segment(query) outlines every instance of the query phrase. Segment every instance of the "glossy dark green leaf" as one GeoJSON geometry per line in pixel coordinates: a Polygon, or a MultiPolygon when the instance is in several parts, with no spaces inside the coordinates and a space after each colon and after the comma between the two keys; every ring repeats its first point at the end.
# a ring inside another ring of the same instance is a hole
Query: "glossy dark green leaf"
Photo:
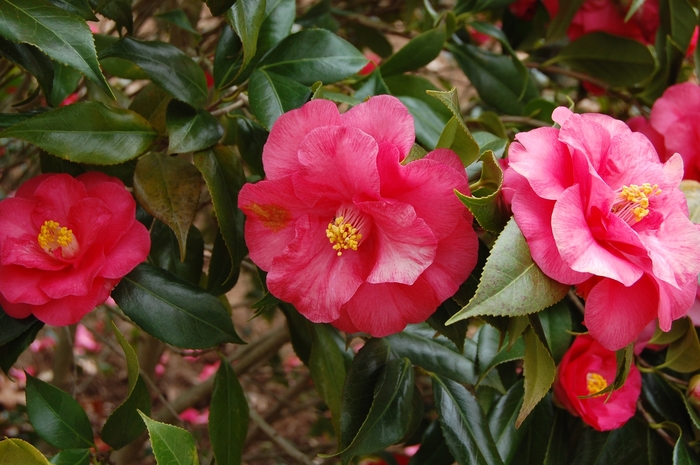
{"type": "Polygon", "coordinates": [[[219,16],[227,12],[231,6],[235,3],[236,0],[205,0],[207,5],[210,10],[212,15],[219,16]]]}
{"type": "Polygon", "coordinates": [[[81,18],[60,8],[40,0],[0,0],[0,35],[14,42],[27,43],[35,46],[54,60],[77,69],[89,79],[94,82],[108,95],[114,99],[112,91],[102,73],[99,66],[91,31],[85,21],[81,18]]]}
{"type": "Polygon", "coordinates": [[[488,422],[479,404],[472,394],[463,386],[454,381],[433,374],[431,375],[436,408],[438,413],[442,431],[450,451],[453,456],[460,465],[474,464],[497,465],[502,463],[498,450],[488,426],[488,422]]]}
{"type": "Polygon", "coordinates": [[[663,419],[670,419],[680,426],[683,431],[692,431],[692,421],[688,416],[682,393],[670,385],[668,381],[660,375],[653,373],[642,373],[642,393],[641,398],[650,414],[659,421],[663,419]]]}
{"type": "Polygon", "coordinates": [[[448,50],[453,53],[458,64],[465,73],[478,92],[480,97],[483,101],[497,110],[512,115],[520,115],[525,105],[529,100],[538,97],[538,92],[532,79],[525,79],[521,73],[521,66],[516,63],[517,58],[496,54],[469,44],[464,44],[459,46],[449,45],[448,50]]]}
{"type": "Polygon", "coordinates": [[[452,465],[455,461],[450,452],[437,419],[431,423],[426,429],[421,441],[420,448],[411,458],[408,465],[452,465]]]}
{"type": "Polygon", "coordinates": [[[681,373],[692,373],[700,368],[700,342],[695,328],[690,320],[687,318],[682,320],[686,322],[686,330],[682,337],[670,343],[666,354],[666,358],[663,364],[657,368],[668,368],[681,373]]]}
{"type": "Polygon", "coordinates": [[[553,125],[552,115],[553,111],[557,106],[557,104],[542,98],[536,98],[527,103],[523,109],[523,115],[532,118],[542,121],[548,124],[553,125]]]}
{"type": "Polygon", "coordinates": [[[258,37],[258,57],[262,53],[266,52],[285,38],[290,34],[296,14],[296,4],[294,0],[267,0],[265,6],[265,17],[260,27],[258,37]]]}
{"type": "Polygon", "coordinates": [[[452,119],[448,123],[442,133],[439,141],[437,145],[438,148],[449,148],[455,151],[459,156],[462,163],[465,167],[471,165],[479,157],[479,147],[462,119],[457,90],[453,88],[449,91],[435,91],[429,90],[425,92],[431,96],[436,98],[445,105],[452,115],[452,119]]]}
{"type": "Polygon", "coordinates": [[[41,107],[37,109],[19,113],[0,113],[0,128],[5,129],[31,118],[37,115],[45,112],[50,109],[45,107],[41,107]]]}
{"type": "Polygon", "coordinates": [[[203,107],[207,100],[207,92],[206,79],[203,71],[190,57],[173,45],[157,41],[140,41],[126,36],[107,48],[100,53],[100,59],[114,57],[124,59],[135,63],[149,76],[151,80],[169,93],[175,98],[191,105],[196,108],[203,107]]]}
{"type": "Polygon", "coordinates": [[[105,422],[100,435],[104,442],[117,450],[136,440],[147,429],[139,416],[138,410],[150,415],[151,407],[150,394],[146,385],[139,372],[139,365],[137,355],[135,351],[119,331],[113,322],[112,328],[118,341],[124,352],[127,363],[128,384],[129,388],[127,399],[112,412],[105,422]]]}
{"type": "Polygon", "coordinates": [[[248,0],[235,3],[225,16],[227,20],[241,40],[242,46],[243,58],[241,68],[245,68],[255,55],[257,51],[258,36],[261,25],[265,17],[266,0],[248,0]]]}
{"type": "Polygon", "coordinates": [[[78,402],[65,392],[26,373],[27,382],[26,387],[26,401],[28,417],[37,434],[48,443],[60,449],[76,449],[93,447],[93,433],[88,417],[78,402]]]}
{"type": "Polygon", "coordinates": [[[0,307],[0,326],[3,330],[0,333],[0,346],[4,345],[18,337],[32,326],[38,321],[33,315],[23,319],[17,319],[9,316],[0,307]]]}
{"type": "Polygon", "coordinates": [[[220,365],[215,377],[210,407],[209,422],[209,431],[212,447],[217,463],[224,464],[239,465],[240,463],[248,427],[249,408],[242,388],[234,372],[226,358],[222,356],[220,365]]]}
{"type": "Polygon", "coordinates": [[[54,76],[54,67],[52,61],[40,50],[32,45],[20,43],[15,43],[0,37],[0,54],[6,58],[24,69],[35,77],[45,96],[50,96],[52,91],[54,76]]]}
{"type": "Polygon", "coordinates": [[[697,456],[686,444],[681,435],[676,442],[673,452],[673,465],[696,465],[700,464],[700,461],[697,456]]]}
{"type": "Polygon", "coordinates": [[[173,231],[167,225],[157,220],[151,229],[151,248],[148,260],[153,264],[170,272],[194,284],[199,284],[202,272],[203,262],[204,241],[200,232],[195,226],[191,226],[187,235],[186,254],[184,262],[180,261],[180,256],[178,240],[173,231]]]}
{"type": "Polygon", "coordinates": [[[180,8],[175,9],[171,10],[155,15],[156,18],[162,19],[170,23],[199,37],[200,36],[197,30],[193,27],[191,22],[189,18],[184,10],[180,8]]]}
{"type": "Polygon", "coordinates": [[[523,403],[515,423],[516,427],[519,427],[530,413],[546,394],[549,390],[553,383],[556,375],[556,367],[548,350],[531,327],[526,329],[523,335],[525,344],[525,349],[523,371],[525,378],[525,391],[523,403]]]}
{"type": "Polygon", "coordinates": [[[565,417],[568,413],[561,409],[557,409],[554,413],[554,420],[550,428],[546,428],[543,424],[538,422],[537,413],[537,409],[543,404],[538,404],[537,408],[529,418],[532,418],[531,423],[534,423],[535,426],[528,431],[529,435],[541,434],[542,429],[550,429],[548,437],[546,452],[544,458],[543,465],[568,465],[568,445],[566,440],[565,417]]]}
{"type": "MultiPolygon", "coordinates": [[[[436,98],[426,92],[429,91],[440,91],[437,87],[427,79],[416,75],[404,74],[385,77],[384,80],[392,95],[399,97],[403,96],[412,97],[420,100],[427,104],[432,110],[440,116],[443,122],[443,126],[454,114],[447,106],[444,98],[436,98]]],[[[451,95],[446,96],[451,100],[451,95]]]]}
{"type": "Polygon", "coordinates": [[[249,82],[249,95],[251,106],[251,110],[261,124],[269,129],[280,115],[290,110],[301,107],[308,100],[311,93],[309,88],[290,78],[264,69],[257,69],[251,76],[249,82]]]}
{"type": "Polygon", "coordinates": [[[571,463],[575,465],[650,465],[657,462],[649,462],[649,448],[647,436],[648,424],[637,418],[633,418],[623,426],[609,432],[599,432],[587,427],[577,442],[576,448],[572,455],[574,459],[571,463]]]}
{"type": "Polygon", "coordinates": [[[194,349],[212,347],[222,343],[243,343],[234,328],[230,317],[223,305],[216,297],[170,273],[143,262],[126,276],[114,290],[112,296],[127,316],[145,331],[164,342],[179,347],[194,349]]]}
{"type": "Polygon", "coordinates": [[[149,434],[154,455],[158,464],[163,465],[199,465],[199,460],[194,439],[188,431],[178,427],[164,423],[158,422],[139,412],[148,429],[149,434]]]}
{"type": "Polygon", "coordinates": [[[73,68],[54,62],[54,79],[51,93],[48,99],[52,106],[59,106],[69,95],[76,91],[76,89],[82,78],[81,74],[73,68]]]}
{"type": "Polygon", "coordinates": [[[47,0],[52,4],[61,8],[66,11],[73,13],[81,17],[86,20],[93,21],[98,21],[98,18],[94,14],[87,0],[47,0]]]}
{"type": "MultiPolygon", "coordinates": [[[[519,428],[515,428],[515,421],[523,401],[524,391],[522,380],[511,387],[506,395],[500,398],[496,404],[490,410],[488,416],[489,427],[494,440],[500,455],[504,463],[511,463],[515,459],[517,450],[528,429],[524,424],[519,428]]],[[[535,425],[535,428],[540,428],[540,425],[535,425]]]]}
{"type": "Polygon", "coordinates": [[[223,130],[217,119],[207,111],[202,109],[197,110],[190,106],[176,100],[171,100],[166,110],[166,126],[169,138],[168,154],[192,152],[205,149],[214,145],[223,135],[223,130]]]}
{"type": "MultiPolygon", "coordinates": [[[[100,65],[107,74],[127,79],[149,79],[148,75],[139,67],[132,62],[121,58],[112,57],[114,58],[100,58],[100,65]]],[[[118,37],[99,34],[93,34],[94,39],[98,56],[106,49],[120,40],[118,37]]]]}
{"type": "Polygon", "coordinates": [[[301,31],[287,37],[271,50],[259,64],[259,69],[268,72],[272,72],[305,85],[310,85],[317,81],[321,81],[325,83],[333,83],[354,74],[367,64],[367,60],[362,53],[349,43],[335,34],[323,29],[311,29],[301,31]]]}
{"type": "Polygon", "coordinates": [[[410,362],[406,359],[393,359],[386,364],[377,380],[372,404],[365,420],[349,446],[342,453],[344,463],[350,458],[357,455],[362,455],[378,451],[400,441],[405,435],[410,424],[414,385],[414,373],[410,362]]]}
{"type": "Polygon", "coordinates": [[[452,299],[448,299],[440,305],[434,313],[428,318],[427,323],[434,329],[446,337],[455,344],[460,352],[464,351],[464,346],[466,335],[468,328],[468,322],[464,320],[455,323],[448,326],[445,324],[452,316],[458,312],[461,307],[452,299]]]}
{"type": "Polygon", "coordinates": [[[383,76],[389,76],[397,74],[401,74],[407,71],[413,71],[426,65],[438,56],[442,49],[447,36],[444,23],[441,23],[439,27],[423,32],[410,40],[408,43],[382,63],[380,67],[383,76]]]}
{"type": "Polygon", "coordinates": [[[365,421],[372,406],[374,398],[375,385],[390,359],[390,352],[389,345],[382,339],[372,338],[359,351],[348,370],[343,392],[341,410],[341,432],[339,446],[340,451],[346,449],[350,445],[365,421]]]}
{"type": "Polygon", "coordinates": [[[224,25],[217,44],[214,58],[213,75],[215,83],[217,89],[222,89],[231,85],[241,70],[242,62],[242,43],[240,39],[228,25],[224,25]]]}
{"type": "Polygon", "coordinates": [[[381,70],[375,69],[359,89],[355,92],[354,97],[360,100],[363,100],[372,96],[386,94],[390,94],[390,92],[382,77],[381,70]]]}
{"type": "Polygon", "coordinates": [[[155,138],[156,132],[148,122],[135,112],[107,106],[94,101],[77,103],[45,112],[11,127],[3,132],[3,137],[16,137],[27,141],[58,157],[74,162],[104,165],[116,164],[135,158],[146,150],[155,138]]]}
{"type": "Polygon", "coordinates": [[[416,139],[427,149],[431,150],[436,147],[443,129],[450,117],[444,117],[441,113],[435,112],[431,106],[421,99],[413,97],[400,95],[397,98],[406,106],[414,120],[414,124],[416,135],[416,139]]]}
{"type": "Polygon", "coordinates": [[[51,459],[50,463],[54,465],[90,465],[91,451],[88,449],[68,449],[60,452],[51,459]]]}
{"type": "Polygon", "coordinates": [[[325,325],[317,324],[312,326],[313,334],[313,342],[309,362],[309,369],[316,388],[331,412],[335,430],[339,435],[340,429],[341,398],[346,375],[346,371],[342,352],[336,343],[332,334],[333,328],[325,325]]]}
{"type": "MultiPolygon", "coordinates": [[[[280,307],[286,318],[290,334],[291,343],[294,351],[303,363],[308,366],[313,343],[313,335],[311,327],[312,324],[292,306],[281,302],[280,307]]],[[[352,408],[346,408],[347,406],[343,402],[343,415],[353,413],[352,408]]],[[[269,296],[272,297],[268,292],[261,300],[265,299],[269,296]]],[[[379,344],[381,349],[386,348],[386,345],[379,344]]],[[[368,387],[371,391],[373,384],[368,387]]],[[[345,417],[346,421],[351,417],[345,417]]],[[[354,381],[361,381],[359,378],[354,381]]],[[[371,393],[370,394],[370,403],[371,401],[371,393]]],[[[360,428],[358,423],[357,428],[360,428]]]]}
{"type": "MultiPolygon", "coordinates": [[[[0,369],[7,374],[18,358],[29,346],[35,339],[38,333],[44,325],[44,323],[31,317],[34,320],[24,330],[2,345],[0,345],[0,369]]],[[[9,334],[15,334],[20,328],[9,322],[11,331],[9,334]]],[[[3,338],[5,338],[3,330],[3,338]]],[[[25,319],[29,320],[30,318],[25,319]]]]}
{"type": "Polygon", "coordinates": [[[262,151],[267,139],[269,133],[261,126],[255,122],[247,118],[241,116],[237,116],[233,118],[235,126],[236,137],[240,154],[247,165],[258,175],[264,178],[264,171],[262,161],[262,151]]]}
{"type": "Polygon", "coordinates": [[[565,353],[571,345],[571,332],[573,329],[571,315],[568,307],[564,301],[562,301],[538,313],[539,318],[546,336],[550,351],[555,364],[558,364],[565,353]]]}
{"type": "Polygon", "coordinates": [[[185,260],[186,252],[187,236],[193,220],[199,206],[199,197],[202,185],[202,178],[198,170],[190,163],[180,158],[157,153],[151,153],[139,159],[134,175],[134,193],[140,205],[150,214],[166,224],[176,233],[180,247],[180,255],[181,261],[185,260]]]}
{"type": "Polygon", "coordinates": [[[220,230],[217,230],[212,249],[207,278],[207,291],[214,295],[220,295],[229,291],[237,282],[239,275],[233,268],[232,258],[224,239],[220,230]]]}
{"type": "Polygon", "coordinates": [[[29,443],[20,439],[12,438],[6,438],[0,442],[0,465],[49,465],[48,460],[33,446],[29,443]]]}
{"type": "Polygon", "coordinates": [[[244,215],[237,206],[238,193],[245,182],[245,176],[239,159],[231,149],[224,146],[218,145],[210,149],[195,153],[194,158],[195,165],[202,174],[209,190],[219,224],[219,228],[225,242],[230,255],[232,265],[229,277],[235,282],[237,278],[241,262],[247,253],[244,237],[244,215]]]}
{"type": "Polygon", "coordinates": [[[393,54],[393,46],[386,37],[386,35],[377,29],[357,23],[352,25],[352,29],[355,31],[357,40],[362,44],[383,58],[387,58],[393,54]]]}
{"type": "Polygon", "coordinates": [[[133,34],[133,18],[131,8],[132,0],[111,0],[107,1],[99,0],[89,0],[96,12],[114,21],[121,35],[121,29],[125,28],[128,34],[133,34]]]}
{"type": "Polygon", "coordinates": [[[129,107],[129,109],[139,114],[149,121],[149,122],[159,134],[165,134],[166,130],[166,114],[167,108],[172,98],[170,95],[155,84],[149,84],[140,91],[133,100],[129,107]]]}
{"type": "Polygon", "coordinates": [[[474,316],[482,315],[503,316],[520,316],[537,312],[552,305],[562,299],[568,290],[569,286],[556,282],[544,274],[532,259],[526,242],[515,221],[511,219],[499,236],[486,263],[477,292],[465,307],[447,323],[474,316]]]}
{"type": "Polygon", "coordinates": [[[655,68],[655,61],[649,49],[644,45],[634,40],[599,32],[594,32],[581,37],[567,46],[553,59],[548,63],[559,62],[565,63],[573,69],[590,75],[604,81],[612,86],[630,86],[642,82],[651,75],[655,68]]]}
{"type": "Polygon", "coordinates": [[[501,192],[503,181],[503,172],[493,153],[488,149],[479,159],[482,165],[480,179],[470,185],[472,195],[465,195],[457,191],[455,193],[460,200],[470,211],[481,227],[488,231],[495,232],[501,232],[509,220],[509,209],[505,204],[501,192]]]}

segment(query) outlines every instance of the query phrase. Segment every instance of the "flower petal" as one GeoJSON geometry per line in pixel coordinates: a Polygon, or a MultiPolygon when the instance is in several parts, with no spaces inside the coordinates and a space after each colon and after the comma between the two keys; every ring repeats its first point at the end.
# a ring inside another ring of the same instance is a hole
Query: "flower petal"
{"type": "Polygon", "coordinates": [[[93,281],[91,287],[85,295],[79,296],[70,295],[60,299],[51,300],[45,304],[33,307],[33,314],[40,320],[47,324],[55,326],[62,326],[76,324],[83,316],[91,311],[97,306],[105,302],[116,283],[114,280],[98,278],[93,281]]]}
{"type": "Polygon", "coordinates": [[[415,139],[415,132],[413,119],[408,110],[396,97],[385,95],[378,95],[371,98],[365,102],[352,108],[341,116],[343,125],[357,128],[373,137],[378,144],[387,141],[396,146],[402,159],[409,154],[415,139]]]}
{"type": "Polygon", "coordinates": [[[264,146],[262,155],[264,168],[267,179],[271,180],[280,178],[299,171],[301,167],[297,154],[299,146],[307,134],[314,129],[326,126],[341,126],[340,115],[335,104],[329,100],[317,99],[307,103],[300,108],[282,114],[276,121],[271,129],[268,139],[264,146]]]}
{"type": "Polygon", "coordinates": [[[139,221],[133,221],[129,230],[111,247],[105,251],[106,255],[106,262],[99,272],[99,276],[106,278],[119,280],[134,269],[137,265],[145,260],[149,253],[151,242],[148,230],[139,221]]]}

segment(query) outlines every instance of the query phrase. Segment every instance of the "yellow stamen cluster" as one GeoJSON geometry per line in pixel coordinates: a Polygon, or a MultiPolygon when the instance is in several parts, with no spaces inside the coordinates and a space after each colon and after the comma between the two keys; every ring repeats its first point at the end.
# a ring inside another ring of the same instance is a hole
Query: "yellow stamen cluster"
{"type": "Polygon", "coordinates": [[[660,194],[662,191],[656,184],[652,185],[644,182],[641,186],[633,184],[623,187],[617,191],[617,200],[612,207],[612,212],[628,223],[633,224],[640,221],[649,214],[649,197],[660,194]]]}
{"type": "MultiPolygon", "coordinates": [[[[587,382],[587,387],[589,395],[593,395],[603,390],[609,386],[605,378],[601,375],[597,373],[592,372],[587,374],[586,378],[587,382]]],[[[602,393],[598,395],[603,395],[602,393]]]]}
{"type": "Polygon", "coordinates": [[[57,221],[47,220],[41,227],[37,240],[40,247],[49,253],[60,247],[66,247],[72,244],[74,240],[73,231],[65,227],[61,227],[57,221]]]}
{"type": "Polygon", "coordinates": [[[333,222],[329,223],[326,231],[326,235],[329,239],[330,243],[333,244],[333,249],[337,251],[337,256],[342,256],[342,251],[347,249],[356,250],[362,237],[357,228],[354,228],[351,223],[346,223],[343,216],[338,216],[333,222]]]}

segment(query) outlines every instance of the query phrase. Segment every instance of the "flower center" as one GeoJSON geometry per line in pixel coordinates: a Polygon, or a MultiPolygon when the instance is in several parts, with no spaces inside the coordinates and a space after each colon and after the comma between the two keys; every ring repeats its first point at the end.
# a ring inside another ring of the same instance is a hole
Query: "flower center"
{"type": "Polygon", "coordinates": [[[41,227],[37,240],[40,247],[51,255],[56,250],[60,248],[64,258],[69,258],[74,256],[78,249],[78,243],[73,234],[72,230],[65,227],[61,227],[59,223],[48,219],[41,227]]]}
{"type": "Polygon", "coordinates": [[[337,216],[333,222],[329,223],[326,231],[326,235],[329,239],[330,243],[333,244],[333,249],[337,251],[337,256],[342,256],[342,251],[347,249],[356,250],[362,238],[362,234],[360,234],[358,229],[354,227],[350,222],[346,222],[344,216],[337,216]]]}
{"type": "Polygon", "coordinates": [[[592,372],[587,374],[586,378],[587,382],[587,387],[589,395],[593,395],[603,390],[609,386],[605,378],[601,375],[597,373],[592,372]]]}
{"type": "Polygon", "coordinates": [[[612,212],[629,224],[632,225],[640,221],[649,214],[649,197],[653,195],[659,195],[662,191],[656,184],[652,185],[644,182],[641,186],[633,184],[626,186],[624,185],[616,191],[616,200],[611,209],[612,212]]]}

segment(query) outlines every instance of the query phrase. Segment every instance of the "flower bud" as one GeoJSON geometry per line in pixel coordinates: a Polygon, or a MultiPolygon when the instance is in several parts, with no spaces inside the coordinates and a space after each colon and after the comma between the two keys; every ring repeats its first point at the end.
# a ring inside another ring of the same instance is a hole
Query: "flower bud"
{"type": "Polygon", "coordinates": [[[696,410],[700,411],[700,374],[692,377],[689,382],[686,394],[688,401],[696,410]]]}

